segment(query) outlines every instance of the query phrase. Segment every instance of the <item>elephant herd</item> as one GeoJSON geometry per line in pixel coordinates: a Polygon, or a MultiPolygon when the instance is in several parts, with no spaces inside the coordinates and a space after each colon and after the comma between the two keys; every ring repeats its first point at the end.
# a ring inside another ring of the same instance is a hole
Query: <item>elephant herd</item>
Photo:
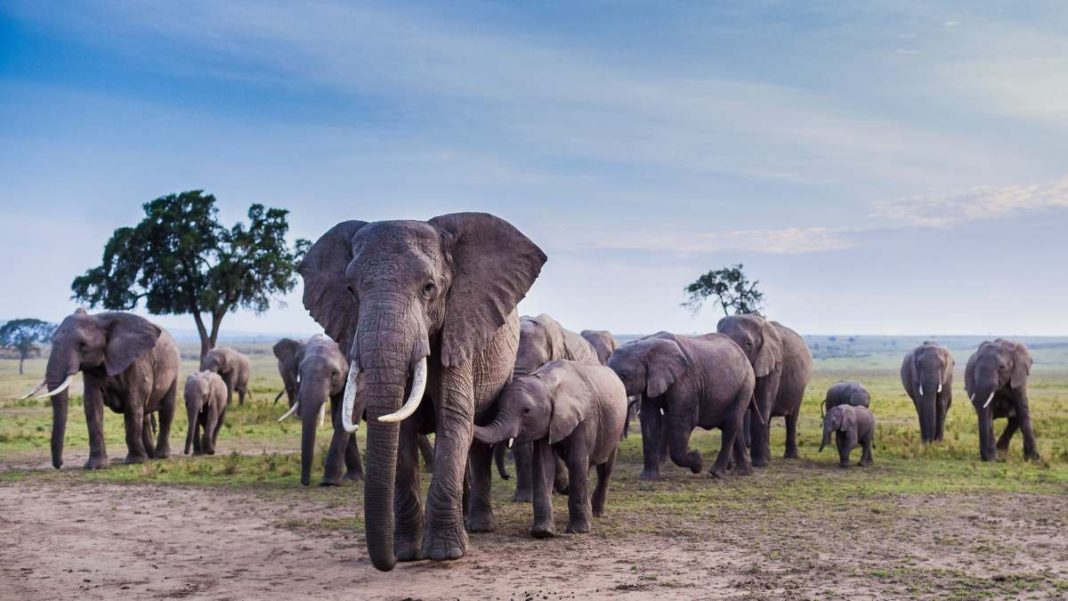
{"type": "MultiPolygon", "coordinates": [[[[703,469],[702,456],[688,446],[694,428],[719,428],[723,441],[709,475],[746,474],[770,461],[770,421],[777,416],[786,418],[785,458],[798,458],[797,423],[813,363],[808,347],[795,331],[755,314],[721,319],[716,332],[693,336],[661,332],[618,346],[607,331],[570,332],[549,316],[519,317],[516,307],[537,279],[547,258],[539,247],[511,224],[490,214],[458,213],[421,221],[342,222],[322,234],[297,266],[304,283],[303,304],[325,332],[304,342],[284,339],[273,347],[284,386],[290,414],[301,420],[301,483],[309,484],[316,430],[329,407],[332,433],[322,484],[363,478],[366,542],[372,565],[387,572],[399,561],[458,559],[466,553],[470,534],[495,530],[490,478],[494,456],[504,476],[504,454],[510,446],[516,463],[516,501],[533,501],[532,536],[553,536],[551,489],[568,493],[568,532],[587,532],[604,507],[617,450],[632,408],[637,408],[643,440],[642,479],[655,480],[665,459],[696,473],[703,469]],[[432,473],[425,503],[421,491],[420,455],[432,473]],[[362,462],[354,433],[366,422],[366,448],[362,462]],[[589,469],[596,468],[598,482],[591,494],[587,482],[589,469]]],[[[104,405],[124,416],[129,463],[167,457],[178,383],[179,352],[171,335],[143,318],[125,313],[88,314],[80,308],[57,328],[42,387],[53,399],[52,464],[60,468],[71,376],[83,372],[90,450],[87,470],[107,466],[102,414],[104,405]],[[149,415],[159,413],[158,435],[154,439],[149,415]]],[[[981,459],[994,460],[1018,429],[1023,432],[1025,457],[1038,458],[1025,390],[1032,362],[1025,346],[1001,339],[983,343],[967,363],[964,386],[978,415],[981,459]],[[995,443],[992,419],[1008,417],[1008,427],[995,443]]],[[[190,427],[185,450],[211,454],[232,395],[248,397],[249,361],[230,348],[210,352],[184,386],[190,427]]],[[[954,359],[944,347],[927,342],[907,355],[901,369],[902,384],[915,403],[923,442],[941,441],[952,394],[954,359]]],[[[870,463],[874,425],[869,396],[860,383],[839,383],[827,393],[823,443],[836,431],[843,464],[854,445],[863,446],[861,464],[870,463]]]]}

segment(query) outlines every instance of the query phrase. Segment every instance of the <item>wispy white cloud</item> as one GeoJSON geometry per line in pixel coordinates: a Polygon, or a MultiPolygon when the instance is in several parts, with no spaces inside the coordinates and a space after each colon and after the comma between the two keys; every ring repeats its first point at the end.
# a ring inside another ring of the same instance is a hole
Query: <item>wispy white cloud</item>
{"type": "Polygon", "coordinates": [[[737,230],[690,235],[682,234],[672,236],[626,236],[599,243],[600,248],[619,250],[663,251],[689,253],[707,253],[723,251],[735,251],[766,254],[799,254],[843,250],[855,246],[855,241],[850,236],[858,231],[850,228],[807,227],[799,228],[737,230]]]}
{"type": "Polygon", "coordinates": [[[1050,183],[993,187],[978,187],[946,195],[920,195],[875,204],[875,215],[919,226],[936,227],[945,227],[968,221],[998,218],[1026,212],[1068,208],[1068,176],[1050,183]]]}

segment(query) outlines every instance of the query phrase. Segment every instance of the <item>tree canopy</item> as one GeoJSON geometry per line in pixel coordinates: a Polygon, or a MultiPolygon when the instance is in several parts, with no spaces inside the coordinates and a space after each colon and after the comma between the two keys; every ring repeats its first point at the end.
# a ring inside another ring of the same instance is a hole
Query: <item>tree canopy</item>
{"type": "Polygon", "coordinates": [[[744,272],[742,263],[707,272],[702,275],[694,282],[683,288],[689,297],[681,304],[697,313],[708,298],[714,297],[716,303],[722,308],[724,315],[739,314],[758,313],[763,307],[763,294],[757,290],[758,281],[750,282],[744,272]]]}
{"type": "Polygon", "coordinates": [[[261,313],[268,309],[273,298],[288,292],[296,285],[295,266],[310,243],[299,239],[291,249],[286,239],[288,211],[254,204],[248,210],[248,224],[238,223],[228,229],[219,223],[215,197],[198,189],[161,197],[144,204],[145,218],[135,226],[118,228],[105,245],[102,263],[76,278],[72,285],[73,299],[112,310],[131,310],[143,300],[146,310],[155,315],[193,314],[201,342],[201,355],[215,346],[223,316],[243,307],[261,313]],[[204,320],[204,314],[211,316],[210,332],[204,320]]]}
{"type": "Polygon", "coordinates": [[[30,318],[10,320],[0,327],[0,346],[14,350],[19,353],[19,375],[23,373],[23,361],[32,354],[39,354],[40,349],[36,344],[49,342],[55,330],[55,325],[38,319],[30,318]]]}

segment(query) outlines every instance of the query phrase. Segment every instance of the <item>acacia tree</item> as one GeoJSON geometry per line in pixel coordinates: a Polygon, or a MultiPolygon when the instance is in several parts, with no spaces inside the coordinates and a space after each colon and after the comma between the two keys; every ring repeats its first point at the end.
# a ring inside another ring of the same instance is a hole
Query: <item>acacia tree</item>
{"type": "Polygon", "coordinates": [[[758,313],[763,307],[763,294],[757,290],[758,281],[750,282],[744,273],[742,263],[703,274],[694,282],[686,286],[684,290],[688,295],[687,300],[681,304],[695,312],[699,311],[706,299],[714,297],[717,304],[721,306],[725,316],[730,315],[732,311],[736,314],[758,313]]]}
{"type": "Polygon", "coordinates": [[[40,349],[36,344],[49,342],[55,330],[55,325],[38,319],[28,318],[10,320],[0,327],[0,347],[12,349],[19,354],[19,374],[22,375],[24,360],[32,354],[40,355],[40,349]]]}
{"type": "Polygon", "coordinates": [[[162,197],[144,204],[145,218],[135,226],[118,228],[105,245],[102,264],[75,278],[72,287],[74,300],[112,310],[134,309],[143,299],[147,310],[153,314],[192,314],[201,342],[201,357],[215,346],[222,321],[227,313],[243,307],[261,313],[268,309],[272,298],[290,291],[296,285],[295,266],[310,243],[298,239],[292,249],[286,241],[288,211],[252,204],[248,211],[248,224],[239,223],[228,229],[219,223],[215,196],[196,190],[162,197]],[[210,317],[210,329],[203,316],[210,317]]]}

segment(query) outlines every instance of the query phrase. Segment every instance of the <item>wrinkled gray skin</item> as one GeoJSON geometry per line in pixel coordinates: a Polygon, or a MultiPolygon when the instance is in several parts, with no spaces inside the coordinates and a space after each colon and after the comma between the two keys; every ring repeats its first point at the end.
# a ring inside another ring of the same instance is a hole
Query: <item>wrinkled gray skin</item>
{"type": "Polygon", "coordinates": [[[824,412],[828,411],[832,408],[841,405],[848,405],[856,407],[863,407],[870,408],[870,394],[864,386],[860,382],[854,381],[839,381],[828,389],[825,399],[822,404],[822,408],[824,412]]]}
{"type": "Polygon", "coordinates": [[[700,452],[688,450],[688,441],[695,426],[705,429],[719,428],[722,432],[722,444],[717,458],[710,470],[712,477],[724,477],[733,452],[736,474],[749,474],[752,468],[740,434],[753,394],[755,383],[753,370],[741,349],[726,336],[719,334],[691,337],[663,332],[622,345],[611,357],[609,365],[624,383],[628,396],[642,395],[640,417],[643,441],[644,468],[639,478],[645,480],[658,480],[662,437],[666,437],[668,450],[673,462],[696,473],[703,467],[700,452]]]}
{"type": "Polygon", "coordinates": [[[1028,404],[1027,383],[1033,362],[1028,350],[1024,345],[1004,339],[983,342],[975,353],[969,358],[965,372],[965,388],[977,414],[980,439],[980,456],[983,461],[997,460],[997,452],[1006,453],[1012,437],[1018,428],[1022,433],[1024,440],[1023,445],[1025,460],[1039,460],[1028,404]],[[993,419],[1003,417],[1009,419],[1006,428],[995,445],[993,419]]]}
{"type": "Polygon", "coordinates": [[[249,389],[249,383],[251,371],[250,362],[247,357],[235,349],[228,347],[219,347],[209,351],[201,360],[200,369],[211,371],[219,374],[225,382],[228,392],[228,404],[232,399],[233,392],[237,392],[239,396],[239,404],[243,405],[247,394],[251,399],[251,393],[249,389]]]}
{"type": "Polygon", "coordinates": [[[770,417],[781,416],[785,418],[786,431],[785,458],[799,458],[797,447],[797,423],[805,390],[811,378],[812,356],[803,339],[794,331],[776,322],[769,321],[757,315],[737,315],[722,318],[717,325],[717,331],[730,337],[747,355],[756,375],[755,401],[751,410],[767,418],[763,423],[755,414],[747,416],[747,433],[746,442],[750,449],[753,467],[766,466],[770,461],[770,417]]]}
{"type": "MultiPolygon", "coordinates": [[[[139,463],[151,458],[166,458],[170,455],[169,434],[175,411],[180,356],[176,343],[169,333],[141,317],[129,313],[108,312],[91,315],[80,308],[61,323],[53,336],[51,353],[46,368],[45,382],[49,390],[54,390],[70,375],[82,371],[84,383],[84,407],[89,435],[90,455],[84,469],[106,468],[108,463],[103,430],[103,406],[124,415],[127,449],[126,463],[139,463]],[[153,443],[149,415],[159,411],[159,428],[157,440],[153,443]]],[[[52,397],[53,417],[51,441],[52,465],[58,469],[61,465],[69,399],[69,389],[52,397]]]]}
{"type": "Polygon", "coordinates": [[[367,432],[364,497],[367,548],[376,569],[390,571],[397,561],[458,559],[465,554],[468,543],[463,512],[465,472],[471,473],[466,527],[475,532],[495,529],[489,492],[493,450],[472,440],[474,424],[492,420],[495,398],[512,376],[519,336],[519,320],[515,308],[538,276],[546,257],[537,246],[507,222],[487,214],[461,213],[421,221],[342,222],[317,239],[297,269],[304,279],[304,304],[330,337],[338,342],[361,372],[360,403],[366,406],[367,432]],[[380,422],[379,417],[396,412],[407,397],[413,370],[425,357],[429,374],[425,394],[415,414],[399,423],[380,422]],[[419,484],[417,436],[435,431],[435,464],[424,513],[419,484]]]}
{"type": "Polygon", "coordinates": [[[552,511],[550,484],[554,455],[566,457],[570,475],[568,533],[588,533],[591,528],[591,515],[599,517],[603,514],[608,485],[626,415],[627,401],[624,386],[612,370],[603,366],[560,360],[547,363],[531,374],[517,377],[504,389],[497,402],[498,410],[493,422],[487,426],[476,426],[474,436],[482,444],[500,444],[514,437],[517,443],[533,443],[534,519],[530,533],[538,539],[555,535],[552,511]],[[597,467],[598,481],[591,500],[587,473],[591,467],[597,467]]]}
{"type": "Polygon", "coordinates": [[[214,372],[207,370],[188,375],[184,389],[184,397],[187,411],[188,425],[184,454],[188,455],[192,451],[194,455],[208,454],[213,456],[219,431],[222,428],[227,407],[227,391],[225,383],[219,375],[214,372]]]}
{"type": "MultiPolygon", "coordinates": [[[[542,314],[535,317],[522,316],[520,320],[520,337],[513,375],[522,376],[532,373],[550,361],[567,360],[592,365],[601,365],[595,348],[581,335],[565,328],[549,315],[542,314]]],[[[533,498],[532,475],[533,465],[533,444],[521,443],[513,447],[517,475],[516,486],[513,502],[530,502],[533,498]]],[[[553,469],[554,488],[562,494],[568,491],[567,465],[561,460],[557,460],[553,469]]]]}
{"type": "Polygon", "coordinates": [[[287,397],[287,404],[291,407],[296,401],[298,367],[299,363],[299,354],[304,344],[303,341],[286,338],[282,338],[272,347],[272,351],[276,358],[279,373],[283,382],[283,389],[275,398],[274,403],[276,404],[283,394],[287,397]]]}
{"type": "Polygon", "coordinates": [[[858,465],[865,466],[873,464],[872,450],[875,427],[875,420],[873,415],[867,407],[844,404],[830,408],[824,418],[823,437],[819,451],[821,452],[830,441],[831,432],[835,433],[836,444],[839,454],[839,467],[849,467],[850,453],[859,443],[862,447],[862,455],[858,465]]]}
{"type": "Polygon", "coordinates": [[[955,363],[948,349],[934,342],[926,341],[922,345],[911,351],[904,358],[901,369],[901,381],[909,397],[913,400],[918,416],[922,441],[926,443],[943,440],[945,417],[952,403],[952,388],[955,363]]]}
{"type": "Polygon", "coordinates": [[[616,349],[618,345],[612,334],[610,332],[602,330],[582,330],[581,335],[594,349],[601,365],[606,365],[611,355],[616,349]]]}

